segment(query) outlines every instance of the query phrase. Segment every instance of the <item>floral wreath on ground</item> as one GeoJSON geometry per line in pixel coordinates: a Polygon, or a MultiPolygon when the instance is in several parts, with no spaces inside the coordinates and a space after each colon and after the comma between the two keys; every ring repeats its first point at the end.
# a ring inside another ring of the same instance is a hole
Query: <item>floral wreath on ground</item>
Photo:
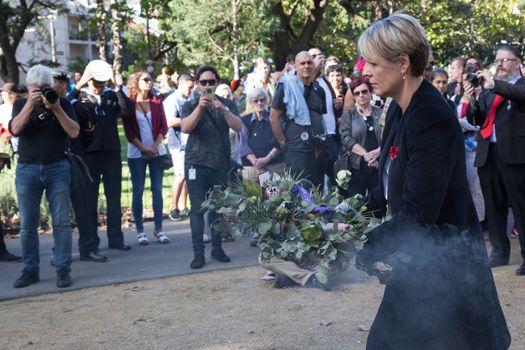
{"type": "MultiPolygon", "coordinates": [[[[201,211],[214,211],[223,215],[211,225],[226,239],[237,239],[247,234],[252,234],[257,246],[261,250],[259,258],[261,262],[270,262],[274,257],[293,262],[302,268],[314,271],[317,279],[321,284],[326,285],[330,277],[346,270],[359,250],[361,250],[366,240],[365,233],[379,225],[381,221],[368,212],[359,195],[344,199],[337,188],[333,193],[324,195],[315,189],[309,190],[311,183],[305,180],[299,181],[288,174],[281,176],[274,173],[270,179],[261,186],[251,181],[239,182],[225,189],[218,186],[214,187],[208,197],[201,205],[201,211]]],[[[340,188],[347,188],[352,174],[347,170],[342,170],[337,175],[336,180],[340,188]]]]}

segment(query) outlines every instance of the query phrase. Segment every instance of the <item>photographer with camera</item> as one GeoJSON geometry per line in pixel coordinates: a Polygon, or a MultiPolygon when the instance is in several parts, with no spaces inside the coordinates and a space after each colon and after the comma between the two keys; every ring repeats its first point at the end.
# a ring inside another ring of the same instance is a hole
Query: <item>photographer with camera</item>
{"type": "MultiPolygon", "coordinates": [[[[93,249],[93,242],[98,239],[97,230],[97,221],[93,219],[89,211],[89,203],[86,199],[91,195],[91,187],[86,185],[80,186],[72,186],[71,191],[71,200],[79,237],[78,241],[80,261],[103,262],[107,262],[107,257],[98,253],[98,250],[93,249]]],[[[78,100],[71,98],[70,102],[75,112],[80,129],[79,137],[69,140],[69,147],[71,152],[86,162],[82,142],[83,130],[92,128],[88,111],[78,100]]],[[[54,87],[59,96],[67,98],[67,93],[69,86],[69,77],[65,72],[57,71],[53,71],[54,87]]],[[[87,180],[85,184],[90,184],[87,180]]]]}
{"type": "MultiPolygon", "coordinates": [[[[82,119],[81,138],[86,162],[94,181],[89,191],[90,195],[85,199],[89,210],[90,219],[94,224],[98,223],[98,198],[100,182],[103,182],[105,195],[107,203],[107,226],[108,248],[126,251],[132,249],[124,240],[121,225],[121,194],[122,166],[120,152],[121,148],[117,125],[119,118],[131,115],[131,102],[117,85],[114,90],[106,87],[109,81],[114,81],[114,74],[110,65],[106,61],[94,60],[87,65],[82,76],[69,96],[77,100],[85,110],[89,120],[82,119]]],[[[83,241],[81,251],[85,252],[88,259],[94,261],[98,259],[104,260],[98,253],[100,239],[97,233],[83,241]]]]}
{"type": "MultiPolygon", "coordinates": [[[[510,242],[506,232],[508,212],[508,202],[512,207],[519,232],[525,232],[525,81],[521,76],[520,66],[522,61],[521,51],[512,46],[502,46],[497,50],[494,64],[497,72],[494,76],[487,70],[476,72],[478,82],[483,88],[477,100],[472,99],[470,104],[475,106],[474,121],[480,128],[476,152],[475,165],[478,169],[483,195],[485,199],[486,218],[492,250],[490,260],[492,267],[508,265],[510,254],[510,242]]],[[[525,235],[519,235],[523,262],[516,271],[516,275],[525,275],[525,235]]],[[[465,87],[465,93],[477,81],[471,76],[465,87]]]]}
{"type": "Polygon", "coordinates": [[[80,132],[71,104],[64,98],[60,98],[53,88],[53,78],[51,68],[37,64],[28,70],[26,80],[29,91],[28,98],[18,99],[13,107],[13,117],[9,124],[9,129],[12,134],[19,137],[18,158],[15,181],[20,217],[20,231],[24,268],[21,276],[12,284],[16,288],[25,287],[39,281],[39,253],[37,228],[40,218],[40,206],[42,194],[45,190],[53,225],[54,248],[53,252],[57,275],[56,286],[62,288],[71,285],[70,271],[72,242],[72,235],[70,217],[70,164],[64,151],[67,137],[76,138],[80,132]]]}

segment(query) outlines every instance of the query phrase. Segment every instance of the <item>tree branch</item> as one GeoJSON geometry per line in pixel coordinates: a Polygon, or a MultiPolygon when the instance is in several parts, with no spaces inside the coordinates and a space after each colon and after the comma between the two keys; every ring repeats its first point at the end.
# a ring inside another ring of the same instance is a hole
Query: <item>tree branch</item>
{"type": "Polygon", "coordinates": [[[294,49],[299,50],[306,48],[309,42],[313,37],[319,26],[323,18],[323,15],[328,3],[328,0],[313,0],[313,6],[309,10],[309,15],[306,23],[305,23],[297,41],[295,42],[294,49]]]}

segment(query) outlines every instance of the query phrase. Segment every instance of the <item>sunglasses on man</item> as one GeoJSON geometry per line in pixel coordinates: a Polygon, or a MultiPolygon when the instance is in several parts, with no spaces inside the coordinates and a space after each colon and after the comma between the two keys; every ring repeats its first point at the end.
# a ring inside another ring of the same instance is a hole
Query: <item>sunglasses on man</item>
{"type": "Polygon", "coordinates": [[[211,79],[207,80],[203,79],[204,80],[199,80],[199,84],[202,86],[212,86],[216,84],[217,80],[215,79],[211,79]]]}

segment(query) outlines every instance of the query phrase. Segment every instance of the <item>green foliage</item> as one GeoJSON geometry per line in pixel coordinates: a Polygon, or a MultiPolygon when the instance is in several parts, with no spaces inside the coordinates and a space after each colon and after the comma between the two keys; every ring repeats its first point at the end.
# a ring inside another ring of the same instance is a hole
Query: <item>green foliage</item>
{"type": "MultiPolygon", "coordinates": [[[[219,73],[225,77],[231,77],[233,73],[233,50],[234,38],[232,34],[232,24],[233,20],[231,0],[178,0],[172,1],[160,12],[169,11],[172,15],[168,17],[163,16],[159,21],[160,26],[169,40],[177,43],[169,57],[170,63],[178,69],[192,68],[205,63],[214,64],[219,68],[219,73]]],[[[270,57],[270,51],[267,44],[271,37],[271,32],[275,27],[276,19],[268,15],[266,8],[267,1],[245,0],[239,1],[237,17],[238,29],[238,50],[241,69],[247,69],[255,57],[259,56],[270,57]]]]}
{"type": "Polygon", "coordinates": [[[265,184],[264,190],[258,185],[248,182],[237,187],[230,187],[223,191],[219,185],[213,189],[209,197],[201,206],[202,211],[216,211],[223,216],[212,226],[226,238],[238,238],[245,234],[252,234],[260,250],[260,261],[268,262],[275,257],[294,262],[300,267],[314,271],[320,282],[326,285],[329,275],[341,272],[348,266],[352,258],[362,247],[366,239],[363,233],[380,224],[379,220],[363,213],[364,209],[358,196],[343,200],[337,191],[325,196],[315,190],[310,192],[303,190],[302,195],[297,181],[288,175],[280,177],[275,173],[271,180],[265,184]],[[256,191],[263,195],[254,195],[256,191]]]}
{"type": "Polygon", "coordinates": [[[19,78],[18,65],[16,59],[16,53],[18,46],[21,41],[28,26],[37,24],[41,21],[52,11],[59,13],[66,13],[67,9],[63,0],[22,1],[18,2],[1,0],[0,3],[0,48],[2,53],[0,56],[0,74],[3,80],[8,80],[18,82],[19,78]]]}
{"type": "Polygon", "coordinates": [[[452,57],[460,55],[479,57],[486,64],[491,63],[493,58],[495,48],[503,42],[513,43],[521,46],[525,43],[523,33],[523,26],[525,22],[525,12],[517,7],[518,1],[512,0],[508,1],[494,0],[452,1],[437,0],[429,2],[428,6],[423,6],[418,2],[408,2],[405,8],[408,13],[413,15],[419,20],[426,31],[434,52],[434,57],[439,66],[446,66],[452,57]]]}

